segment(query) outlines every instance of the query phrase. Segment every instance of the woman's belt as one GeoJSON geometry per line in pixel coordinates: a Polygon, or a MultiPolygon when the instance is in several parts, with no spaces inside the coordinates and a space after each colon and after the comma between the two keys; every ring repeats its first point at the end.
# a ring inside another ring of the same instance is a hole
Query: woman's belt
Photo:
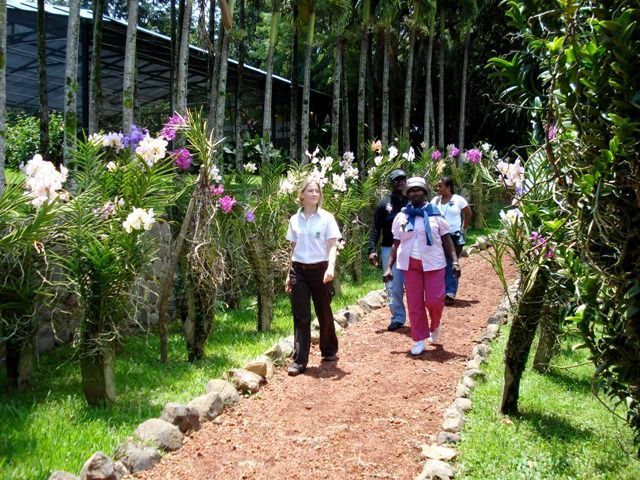
{"type": "Polygon", "coordinates": [[[303,270],[320,270],[328,268],[328,261],[326,261],[315,263],[302,263],[294,261],[292,265],[294,269],[303,270]]]}

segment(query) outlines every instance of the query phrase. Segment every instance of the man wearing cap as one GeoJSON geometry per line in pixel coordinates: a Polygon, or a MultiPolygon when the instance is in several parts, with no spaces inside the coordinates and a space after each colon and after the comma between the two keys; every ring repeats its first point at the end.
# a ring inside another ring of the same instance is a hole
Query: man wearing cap
{"type": "MultiPolygon", "coordinates": [[[[391,182],[391,193],[380,200],[375,211],[369,237],[369,263],[376,267],[382,264],[382,269],[386,268],[393,243],[393,235],[391,231],[391,227],[396,216],[408,202],[408,198],[403,194],[406,183],[406,174],[401,168],[392,171],[389,177],[391,182]],[[381,247],[381,263],[377,251],[377,246],[379,238],[381,247]]],[[[394,331],[404,326],[406,319],[406,315],[403,298],[404,288],[403,272],[393,267],[393,280],[385,282],[388,295],[388,301],[391,313],[391,321],[388,327],[388,331],[394,331]]]]}

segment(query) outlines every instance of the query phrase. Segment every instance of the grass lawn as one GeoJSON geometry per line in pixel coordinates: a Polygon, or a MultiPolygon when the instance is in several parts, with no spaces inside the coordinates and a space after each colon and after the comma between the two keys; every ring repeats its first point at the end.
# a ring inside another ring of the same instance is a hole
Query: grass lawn
{"type": "Polygon", "coordinates": [[[591,363],[584,364],[588,359],[588,352],[584,350],[571,351],[570,341],[564,344],[560,355],[552,363],[559,367],[544,375],[538,374],[528,365],[520,386],[519,416],[504,417],[498,411],[502,388],[503,368],[503,354],[509,329],[504,328],[498,340],[493,343],[489,362],[482,368],[487,374],[486,382],[478,383],[472,397],[474,407],[467,417],[460,446],[461,454],[458,460],[462,470],[456,478],[469,479],[609,479],[634,480],[640,478],[640,461],[635,456],[631,431],[624,421],[614,415],[591,394],[591,377],[594,370],[591,363]],[[574,368],[563,368],[581,364],[574,368]]]}
{"type": "MultiPolygon", "coordinates": [[[[254,298],[245,299],[240,310],[219,314],[216,318],[215,330],[210,337],[204,359],[193,364],[186,362],[186,348],[178,326],[170,335],[169,348],[170,362],[163,366],[159,361],[159,340],[155,334],[128,336],[116,362],[117,402],[105,409],[87,408],[82,393],[78,361],[71,359],[70,347],[59,348],[40,357],[35,368],[32,388],[18,394],[6,394],[6,371],[0,371],[0,417],[2,424],[0,439],[0,479],[42,480],[48,478],[52,470],[58,469],[78,473],[86,459],[98,449],[111,456],[116,446],[144,420],[158,416],[167,402],[185,402],[203,393],[208,380],[222,377],[229,368],[241,366],[247,361],[264,352],[279,339],[293,333],[288,297],[282,295],[275,306],[275,318],[270,333],[256,332],[256,306],[254,298]]],[[[357,286],[344,282],[342,295],[334,299],[335,311],[354,302],[369,292],[382,287],[379,271],[366,266],[365,282],[357,286]]]]}

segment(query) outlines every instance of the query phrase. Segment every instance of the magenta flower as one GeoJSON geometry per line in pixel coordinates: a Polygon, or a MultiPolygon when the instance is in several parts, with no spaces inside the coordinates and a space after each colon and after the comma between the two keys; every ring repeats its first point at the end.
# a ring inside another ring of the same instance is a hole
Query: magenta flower
{"type": "Polygon", "coordinates": [[[450,155],[453,159],[454,158],[458,157],[460,150],[454,145],[452,145],[450,151],[450,155]]]}
{"type": "Polygon", "coordinates": [[[225,213],[230,213],[234,206],[237,202],[236,201],[232,196],[227,195],[225,196],[220,198],[219,201],[220,206],[221,210],[225,213]]]}
{"type": "Polygon", "coordinates": [[[212,185],[210,188],[210,192],[212,195],[216,195],[218,196],[223,194],[224,192],[224,186],[221,184],[217,186],[212,185]]]}
{"type": "Polygon", "coordinates": [[[473,164],[477,164],[481,162],[482,156],[482,152],[478,149],[474,148],[467,151],[466,154],[468,161],[473,164]]]}
{"type": "Polygon", "coordinates": [[[544,256],[545,258],[554,259],[555,255],[555,252],[553,247],[549,246],[547,251],[545,252],[544,256]]]}
{"type": "Polygon", "coordinates": [[[442,153],[437,149],[432,152],[431,157],[433,161],[439,161],[442,157],[442,153]]]}
{"type": "Polygon", "coordinates": [[[245,215],[245,219],[246,221],[251,223],[255,221],[255,215],[253,211],[249,210],[250,211],[247,211],[245,215]]]}
{"type": "Polygon", "coordinates": [[[188,170],[192,163],[192,155],[187,148],[182,147],[171,152],[171,154],[174,158],[174,162],[176,166],[182,170],[188,170]]]}
{"type": "Polygon", "coordinates": [[[169,141],[174,139],[178,130],[186,125],[184,118],[179,115],[176,113],[172,115],[164,126],[161,132],[161,136],[169,141]]]}
{"type": "Polygon", "coordinates": [[[548,140],[551,141],[555,140],[557,135],[557,131],[556,126],[552,124],[553,125],[550,125],[548,129],[547,136],[548,140]]]}

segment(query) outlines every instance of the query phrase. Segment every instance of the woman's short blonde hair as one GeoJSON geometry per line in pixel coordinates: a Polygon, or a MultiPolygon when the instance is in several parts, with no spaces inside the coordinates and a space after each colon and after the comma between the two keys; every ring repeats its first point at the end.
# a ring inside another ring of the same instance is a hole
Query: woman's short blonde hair
{"type": "Polygon", "coordinates": [[[319,198],[318,207],[321,207],[323,199],[323,195],[322,188],[321,184],[316,179],[312,178],[305,178],[300,185],[298,191],[297,200],[296,200],[299,205],[302,206],[302,195],[309,185],[313,184],[317,185],[320,193],[319,198]]]}

